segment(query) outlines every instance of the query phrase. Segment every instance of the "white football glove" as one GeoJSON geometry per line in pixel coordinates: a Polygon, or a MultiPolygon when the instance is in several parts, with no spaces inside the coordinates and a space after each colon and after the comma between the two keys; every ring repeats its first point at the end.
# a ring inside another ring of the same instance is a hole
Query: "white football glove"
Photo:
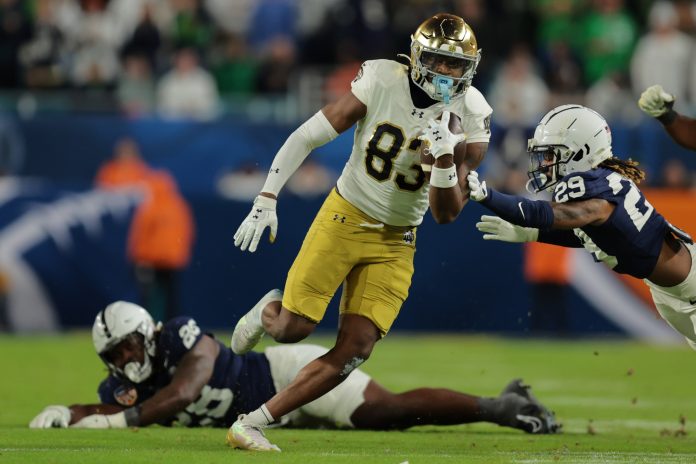
{"type": "Polygon", "coordinates": [[[480,222],[476,223],[476,227],[480,232],[484,233],[483,240],[495,240],[513,243],[534,242],[538,239],[539,230],[535,228],[529,228],[515,225],[496,216],[483,215],[480,222]]]}
{"type": "Polygon", "coordinates": [[[436,159],[446,154],[453,154],[455,146],[466,139],[466,134],[454,134],[449,130],[449,125],[451,113],[448,111],[444,111],[440,120],[432,119],[428,122],[428,126],[418,138],[428,144],[427,150],[426,154],[430,154],[436,159]]]}
{"type": "Polygon", "coordinates": [[[114,414],[109,415],[99,414],[93,414],[85,417],[69,427],[73,428],[103,429],[114,428],[127,428],[124,412],[114,414]]]}
{"type": "Polygon", "coordinates": [[[276,200],[271,198],[259,195],[254,201],[254,204],[250,212],[238,228],[234,236],[234,245],[240,247],[241,251],[245,251],[248,248],[251,253],[255,252],[265,228],[270,226],[270,234],[269,238],[271,243],[275,241],[278,225],[278,221],[276,213],[276,200]]]}
{"type": "Polygon", "coordinates": [[[480,182],[478,178],[478,173],[475,171],[470,171],[467,176],[467,180],[470,191],[470,198],[478,202],[483,201],[488,195],[486,181],[480,182]]]}
{"type": "Polygon", "coordinates": [[[71,412],[66,406],[60,405],[52,405],[47,407],[32,420],[29,425],[30,428],[67,428],[71,418],[71,412]]]}
{"type": "Polygon", "coordinates": [[[653,85],[645,90],[641,95],[637,105],[647,114],[655,118],[659,117],[671,110],[674,103],[674,96],[664,91],[664,89],[659,85],[653,85]]]}

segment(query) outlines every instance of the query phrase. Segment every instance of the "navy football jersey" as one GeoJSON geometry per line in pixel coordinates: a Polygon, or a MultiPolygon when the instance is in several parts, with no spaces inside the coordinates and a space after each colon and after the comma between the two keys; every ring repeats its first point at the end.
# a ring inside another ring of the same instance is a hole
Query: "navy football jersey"
{"type": "MultiPolygon", "coordinates": [[[[187,426],[230,426],[236,419],[238,415],[255,409],[273,396],[275,392],[268,361],[264,354],[252,352],[242,355],[235,355],[232,350],[216,340],[220,348],[211,378],[203,388],[198,398],[184,410],[162,425],[171,425],[174,421],[187,426]]],[[[157,335],[157,348],[152,376],[146,382],[135,384],[111,374],[99,386],[98,393],[102,403],[119,405],[128,407],[142,402],[154,395],[156,391],[169,384],[176,369],[182,359],[199,341],[204,336],[193,318],[181,316],[173,319],[166,323],[157,335]]]]}
{"type": "Polygon", "coordinates": [[[603,261],[616,272],[631,275],[638,278],[645,278],[650,275],[656,264],[665,236],[668,232],[669,225],[662,215],[658,213],[632,181],[611,170],[604,168],[597,168],[586,172],[576,173],[565,176],[554,189],[553,200],[559,203],[597,198],[605,200],[615,205],[614,211],[604,224],[597,226],[586,226],[574,230],[586,249],[592,253],[596,261],[603,261]]]}

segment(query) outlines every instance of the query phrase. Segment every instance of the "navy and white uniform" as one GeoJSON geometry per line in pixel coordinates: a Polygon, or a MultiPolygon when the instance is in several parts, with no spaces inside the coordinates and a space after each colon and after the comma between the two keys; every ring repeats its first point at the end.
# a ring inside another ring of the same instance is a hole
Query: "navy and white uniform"
{"type": "Polygon", "coordinates": [[[606,222],[598,226],[588,225],[573,231],[583,245],[594,257],[596,261],[602,261],[616,272],[631,275],[638,278],[645,278],[651,274],[655,266],[669,226],[664,217],[657,212],[632,181],[611,170],[604,168],[598,168],[585,172],[575,173],[565,176],[554,189],[553,200],[559,203],[592,199],[602,199],[614,204],[615,209],[606,222]]]}
{"type": "MultiPolygon", "coordinates": [[[[175,422],[190,427],[203,426],[228,427],[242,414],[256,409],[292,381],[301,368],[327,351],[323,348],[312,345],[293,345],[270,347],[263,353],[252,352],[242,355],[235,355],[231,349],[216,341],[220,348],[211,378],[203,388],[198,398],[183,411],[163,423],[168,426],[175,422]]],[[[152,377],[145,382],[136,384],[111,374],[99,385],[98,394],[102,403],[128,407],[141,403],[151,397],[160,389],[169,384],[181,360],[204,335],[193,318],[182,316],[168,321],[158,334],[152,377]]],[[[319,425],[341,427],[353,427],[349,417],[364,401],[363,393],[371,378],[361,371],[356,370],[337,389],[280,419],[281,425],[319,425]]]]}
{"type": "MultiPolygon", "coordinates": [[[[580,242],[594,257],[596,261],[602,261],[615,271],[643,279],[650,289],[657,310],[670,325],[684,336],[691,347],[696,349],[696,248],[688,235],[673,226],[658,213],[632,181],[609,169],[597,168],[590,171],[567,175],[554,189],[553,200],[560,203],[598,198],[615,204],[615,209],[606,222],[598,226],[587,226],[572,230],[580,242]],[[692,263],[688,277],[681,283],[672,287],[660,287],[647,279],[654,269],[667,233],[673,233],[683,240],[691,255],[692,263]]],[[[540,232],[539,240],[543,242],[546,232],[540,232]]]]}

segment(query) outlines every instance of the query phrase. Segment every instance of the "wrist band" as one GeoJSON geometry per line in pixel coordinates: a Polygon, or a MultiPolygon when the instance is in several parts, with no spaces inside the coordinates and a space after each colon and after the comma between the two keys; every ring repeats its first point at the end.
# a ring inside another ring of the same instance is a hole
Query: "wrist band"
{"type": "Polygon", "coordinates": [[[664,125],[669,125],[677,118],[678,114],[677,112],[670,108],[667,112],[656,118],[664,125]]]}
{"type": "Polygon", "coordinates": [[[123,411],[125,422],[129,427],[138,426],[140,425],[140,419],[141,405],[136,405],[136,406],[126,409],[123,411]]]}
{"type": "Polygon", "coordinates": [[[458,184],[458,180],[456,167],[453,165],[448,168],[440,168],[433,166],[432,169],[430,179],[430,185],[434,187],[441,188],[450,188],[458,184]]]}
{"type": "Polygon", "coordinates": [[[264,208],[270,209],[274,209],[276,208],[277,200],[272,198],[261,195],[258,195],[255,199],[253,203],[255,205],[264,208]]]}

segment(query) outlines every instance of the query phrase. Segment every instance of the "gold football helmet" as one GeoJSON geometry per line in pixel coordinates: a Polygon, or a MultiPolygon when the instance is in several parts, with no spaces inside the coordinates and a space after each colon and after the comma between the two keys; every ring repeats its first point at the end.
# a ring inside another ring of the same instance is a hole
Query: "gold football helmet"
{"type": "Polygon", "coordinates": [[[410,61],[411,65],[411,77],[414,83],[424,90],[431,98],[449,103],[452,98],[463,96],[470,85],[481,57],[473,30],[462,18],[452,14],[440,13],[423,22],[412,36],[410,61]],[[438,72],[442,64],[453,72],[449,75],[438,72]],[[452,75],[461,72],[461,76],[452,75]]]}

